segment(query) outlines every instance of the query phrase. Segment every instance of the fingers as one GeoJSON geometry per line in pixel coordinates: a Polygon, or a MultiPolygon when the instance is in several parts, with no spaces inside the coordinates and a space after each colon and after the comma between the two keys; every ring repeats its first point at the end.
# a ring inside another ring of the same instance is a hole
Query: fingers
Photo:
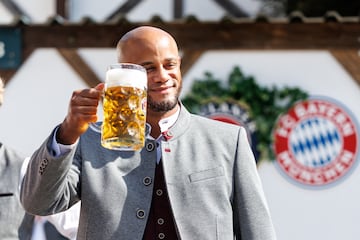
{"type": "Polygon", "coordinates": [[[93,88],[85,89],[74,91],[71,98],[70,107],[80,108],[79,109],[81,113],[83,109],[85,114],[88,109],[90,114],[92,114],[96,113],[96,109],[103,92],[104,84],[105,83],[101,83],[99,84],[93,88]]]}
{"type": "Polygon", "coordinates": [[[90,122],[95,122],[97,119],[97,112],[98,104],[102,94],[103,84],[99,84],[94,88],[78,90],[73,92],[70,102],[67,116],[61,125],[58,132],[57,138],[59,143],[66,144],[71,144],[75,142],[80,135],[86,131],[88,127],[90,122]]]}
{"type": "Polygon", "coordinates": [[[76,121],[85,122],[91,122],[96,121],[96,116],[98,104],[102,93],[103,92],[95,88],[89,88],[91,89],[87,89],[76,91],[74,91],[70,102],[69,113],[71,115],[76,116],[76,121]]]}
{"type": "Polygon", "coordinates": [[[104,89],[104,83],[99,83],[98,85],[94,87],[96,90],[101,91],[104,89]]]}

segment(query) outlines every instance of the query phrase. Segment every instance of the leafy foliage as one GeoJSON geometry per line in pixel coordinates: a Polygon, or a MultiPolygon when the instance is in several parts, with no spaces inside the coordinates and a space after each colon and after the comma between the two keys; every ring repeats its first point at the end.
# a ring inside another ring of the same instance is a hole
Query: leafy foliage
{"type": "Polygon", "coordinates": [[[333,0],[261,0],[262,2],[260,12],[266,16],[279,17],[283,16],[295,11],[299,11],[303,13],[306,17],[320,17],[324,16],[329,11],[335,11],[342,16],[360,16],[360,0],[349,0],[345,1],[333,0]]]}
{"type": "Polygon", "coordinates": [[[360,0],[349,0],[345,1],[333,0],[288,0],[287,3],[287,12],[289,13],[296,10],[301,11],[307,16],[312,17],[320,16],[324,16],[327,11],[334,11],[338,12],[342,16],[359,16],[360,12],[360,0]]]}
{"type": "Polygon", "coordinates": [[[296,101],[306,99],[309,95],[298,88],[285,87],[281,89],[274,86],[270,88],[260,86],[252,76],[245,76],[237,65],[229,75],[227,82],[215,78],[211,72],[206,72],[203,79],[195,79],[190,92],[182,99],[183,104],[193,113],[200,113],[201,106],[209,102],[221,103],[226,101],[231,102],[236,102],[242,106],[246,106],[252,119],[256,122],[256,133],[258,142],[257,149],[260,154],[260,159],[273,159],[273,155],[270,149],[272,138],[271,131],[279,115],[287,111],[296,101]]]}

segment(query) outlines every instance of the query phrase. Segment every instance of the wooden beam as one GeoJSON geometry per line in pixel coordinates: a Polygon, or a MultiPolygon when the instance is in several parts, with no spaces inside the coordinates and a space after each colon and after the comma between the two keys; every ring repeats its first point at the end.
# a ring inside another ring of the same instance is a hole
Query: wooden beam
{"type": "Polygon", "coordinates": [[[30,16],[27,14],[25,12],[20,6],[13,1],[11,0],[0,0],[1,3],[10,11],[13,16],[20,17],[22,19],[28,21],[26,22],[30,22],[31,20],[30,16]]]}
{"type": "Polygon", "coordinates": [[[118,8],[111,14],[105,19],[109,21],[119,16],[125,16],[125,14],[129,12],[141,2],[143,0],[128,0],[118,8]]]}
{"type": "Polygon", "coordinates": [[[56,0],[56,11],[57,15],[58,15],[64,18],[64,19],[68,19],[69,17],[69,11],[68,0],[56,0]]]}
{"type": "Polygon", "coordinates": [[[244,11],[235,3],[230,0],[214,0],[217,4],[223,8],[228,14],[234,17],[248,17],[249,15],[244,11]]]}
{"type": "Polygon", "coordinates": [[[187,73],[196,62],[201,56],[202,55],[204,51],[188,51],[184,50],[186,51],[182,51],[182,57],[181,68],[182,74],[184,77],[187,73]]]}
{"type": "Polygon", "coordinates": [[[132,25],[101,25],[92,24],[88,25],[53,25],[49,26],[45,25],[22,26],[23,43],[26,47],[33,48],[40,48],[44,47],[57,48],[102,48],[115,47],[118,40],[124,33],[132,28],[132,25]]]}
{"type": "Polygon", "coordinates": [[[42,25],[27,25],[19,26],[22,28],[24,44],[32,48],[44,47],[61,48],[102,48],[115,47],[118,40],[121,36],[134,27],[145,24],[161,27],[171,33],[175,38],[181,48],[187,49],[206,50],[253,49],[261,50],[270,49],[294,49],[298,50],[319,49],[350,49],[359,47],[360,25],[358,22],[350,23],[294,23],[290,24],[286,23],[193,23],[186,24],[180,23],[161,23],[157,24],[145,23],[133,24],[126,22],[116,24],[54,25],[50,26],[42,25]]]}
{"type": "Polygon", "coordinates": [[[3,80],[5,84],[14,76],[17,70],[18,69],[0,69],[0,76],[3,80]]]}
{"type": "Polygon", "coordinates": [[[183,13],[184,5],[183,0],[173,0],[174,4],[173,9],[174,15],[174,19],[181,19],[183,17],[183,13]]]}
{"type": "MultiPolygon", "coordinates": [[[[99,81],[96,76],[77,54],[74,49],[83,48],[115,48],[117,42],[121,36],[130,30],[140,25],[151,25],[160,27],[172,34],[176,39],[181,50],[184,54],[182,62],[182,68],[185,74],[202,53],[209,50],[329,50],[358,83],[360,78],[358,70],[360,65],[357,52],[360,48],[359,38],[360,34],[360,26],[359,21],[341,22],[313,22],[309,23],[299,22],[294,23],[274,22],[244,22],[240,21],[234,22],[229,21],[200,23],[195,21],[187,23],[181,22],[133,23],[123,20],[116,23],[99,24],[93,23],[71,24],[31,25],[20,24],[16,27],[22,28],[24,60],[28,57],[35,48],[58,48],[60,53],[74,68],[90,86],[96,85],[99,81]],[[77,70],[79,64],[83,66],[77,70]]],[[[6,81],[13,76],[14,71],[0,71],[6,81]]]]}
{"type": "Polygon", "coordinates": [[[348,72],[360,86],[360,59],[359,50],[353,50],[349,49],[351,50],[331,50],[330,52],[348,72]]]}
{"type": "Polygon", "coordinates": [[[62,49],[58,49],[58,51],[61,55],[69,64],[78,74],[87,84],[89,87],[93,87],[100,83],[101,83],[101,81],[88,65],[77,53],[77,49],[66,49],[60,48],[62,49]]]}

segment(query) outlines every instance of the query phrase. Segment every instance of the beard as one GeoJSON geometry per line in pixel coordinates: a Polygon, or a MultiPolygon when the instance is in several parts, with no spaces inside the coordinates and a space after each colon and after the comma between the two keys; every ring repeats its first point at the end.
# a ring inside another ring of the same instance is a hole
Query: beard
{"type": "Polygon", "coordinates": [[[151,111],[156,112],[166,112],[171,110],[175,108],[178,103],[180,94],[182,87],[182,85],[181,84],[177,90],[176,94],[168,99],[164,100],[160,102],[155,101],[150,95],[148,95],[147,102],[147,106],[151,111]]]}
{"type": "Polygon", "coordinates": [[[178,96],[175,96],[170,99],[162,101],[163,102],[157,102],[155,101],[149,96],[147,100],[147,102],[148,108],[154,112],[166,112],[171,110],[174,109],[178,102],[178,96]]]}

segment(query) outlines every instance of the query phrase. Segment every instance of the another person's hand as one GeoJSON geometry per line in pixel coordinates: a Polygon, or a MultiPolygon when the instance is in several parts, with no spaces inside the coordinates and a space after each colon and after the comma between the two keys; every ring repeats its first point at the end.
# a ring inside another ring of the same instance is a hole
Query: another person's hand
{"type": "Polygon", "coordinates": [[[86,131],[89,126],[89,123],[97,121],[97,109],[102,93],[104,87],[104,83],[99,83],[96,87],[92,88],[74,91],[71,98],[67,116],[61,124],[56,137],[58,143],[65,144],[71,144],[75,143],[80,135],[86,131]]]}

